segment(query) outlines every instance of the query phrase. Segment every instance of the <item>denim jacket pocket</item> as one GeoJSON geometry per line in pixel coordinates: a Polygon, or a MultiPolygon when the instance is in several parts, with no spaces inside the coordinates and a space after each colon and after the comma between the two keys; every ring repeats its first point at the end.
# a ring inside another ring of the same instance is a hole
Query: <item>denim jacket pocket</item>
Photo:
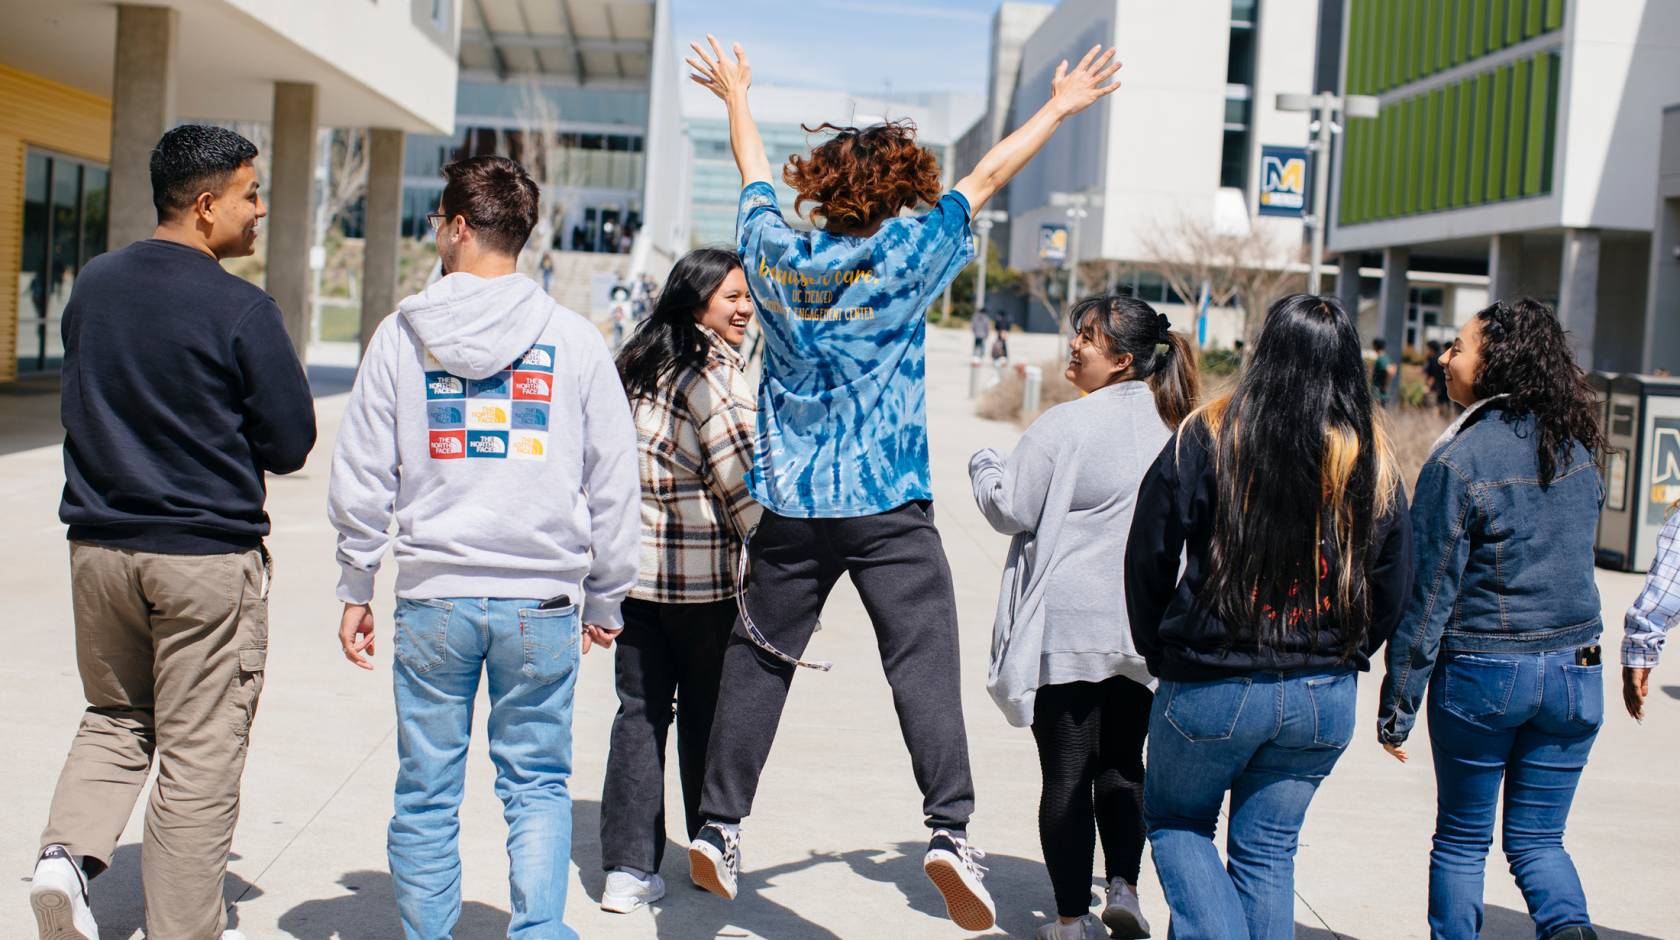
{"type": "Polygon", "coordinates": [[[451,602],[442,599],[398,599],[394,614],[395,632],[394,642],[395,656],[403,665],[419,674],[424,674],[442,664],[447,647],[447,630],[453,607],[451,602]]]}
{"type": "Polygon", "coordinates": [[[1509,709],[1519,670],[1519,662],[1467,655],[1449,657],[1442,667],[1441,679],[1443,683],[1441,703],[1446,710],[1469,722],[1480,723],[1504,714],[1509,709]]]}
{"type": "Polygon", "coordinates": [[[1305,683],[1315,714],[1314,741],[1315,746],[1343,749],[1351,742],[1356,724],[1357,698],[1355,673],[1348,672],[1340,675],[1309,678],[1305,683]]]}
{"type": "Polygon", "coordinates": [[[1228,740],[1232,735],[1252,684],[1248,676],[1204,682],[1172,683],[1163,716],[1189,741],[1200,742],[1228,740]]]}
{"type": "Polygon", "coordinates": [[[544,684],[560,681],[575,670],[579,654],[578,650],[581,627],[577,605],[554,609],[522,609],[518,612],[523,653],[522,673],[529,679],[544,684]]]}
{"type": "Polygon", "coordinates": [[[1603,665],[1593,665],[1587,666],[1566,664],[1562,667],[1568,698],[1568,722],[1584,730],[1596,730],[1602,725],[1604,714],[1603,665]]]}

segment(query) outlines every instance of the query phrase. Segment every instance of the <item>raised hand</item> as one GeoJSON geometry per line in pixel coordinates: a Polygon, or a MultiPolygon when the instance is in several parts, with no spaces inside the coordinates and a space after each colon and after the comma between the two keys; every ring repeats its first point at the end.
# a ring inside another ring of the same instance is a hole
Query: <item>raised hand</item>
{"type": "Polygon", "coordinates": [[[1079,113],[1120,87],[1120,82],[1107,83],[1123,66],[1114,58],[1117,50],[1110,48],[1104,53],[1100,44],[1091,48],[1070,72],[1066,59],[1060,63],[1053,78],[1051,104],[1058,109],[1063,117],[1079,113]]]}
{"type": "Polygon", "coordinates": [[[738,95],[744,95],[751,83],[751,67],[740,44],[733,44],[732,49],[736,62],[730,63],[726,58],[719,41],[709,33],[706,38],[711,50],[709,54],[697,41],[690,44],[698,59],[689,56],[685,61],[693,71],[691,79],[709,90],[726,102],[738,95]]]}

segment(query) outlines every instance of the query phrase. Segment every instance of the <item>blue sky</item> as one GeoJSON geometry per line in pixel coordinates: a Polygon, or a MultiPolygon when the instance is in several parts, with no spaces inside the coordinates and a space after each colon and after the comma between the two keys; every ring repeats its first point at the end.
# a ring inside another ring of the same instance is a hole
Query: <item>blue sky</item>
{"type": "Polygon", "coordinates": [[[983,94],[986,78],[991,16],[998,0],[672,0],[673,27],[680,50],[686,50],[688,41],[712,32],[725,44],[741,41],[753,66],[755,82],[842,90],[860,94],[881,94],[889,82],[893,92],[942,91],[983,94]]]}

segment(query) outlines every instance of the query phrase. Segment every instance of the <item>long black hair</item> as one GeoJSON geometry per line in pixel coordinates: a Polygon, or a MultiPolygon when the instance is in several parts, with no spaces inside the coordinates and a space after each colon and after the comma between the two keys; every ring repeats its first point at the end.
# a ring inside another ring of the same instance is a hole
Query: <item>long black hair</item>
{"type": "Polygon", "coordinates": [[[1377,521],[1397,496],[1399,475],[1380,422],[1375,418],[1355,323],[1335,298],[1296,293],[1277,302],[1269,309],[1252,357],[1234,391],[1195,413],[1210,432],[1218,498],[1212,541],[1210,573],[1202,594],[1203,604],[1227,624],[1234,645],[1276,648],[1288,634],[1327,630],[1337,637],[1343,656],[1351,655],[1365,639],[1370,617],[1366,581],[1377,521]],[[1326,583],[1334,559],[1335,582],[1326,583]]]}
{"type": "Polygon", "coordinates": [[[1578,441],[1594,458],[1606,450],[1596,399],[1582,368],[1578,365],[1561,324],[1551,309],[1534,298],[1523,298],[1512,303],[1497,302],[1476,314],[1482,325],[1482,339],[1473,391],[1478,399],[1500,394],[1509,395],[1502,408],[1508,421],[1516,421],[1533,414],[1536,423],[1540,485],[1549,486],[1560,468],[1568,468],[1574,459],[1573,444],[1578,441]]]}
{"type": "Polygon", "coordinates": [[[674,265],[652,309],[618,353],[616,364],[625,390],[631,400],[653,397],[660,385],[683,366],[699,368],[705,362],[709,341],[696,323],[696,314],[704,311],[731,271],[741,268],[739,257],[732,251],[711,246],[688,252],[674,265]]]}
{"type": "Polygon", "coordinates": [[[1157,410],[1163,422],[1176,429],[1194,408],[1200,393],[1199,376],[1194,351],[1184,334],[1171,331],[1169,320],[1145,302],[1130,295],[1113,293],[1093,296],[1080,301],[1069,313],[1070,324],[1076,334],[1088,328],[1101,334],[1112,356],[1130,353],[1134,359],[1128,377],[1145,381],[1153,392],[1157,410]]]}

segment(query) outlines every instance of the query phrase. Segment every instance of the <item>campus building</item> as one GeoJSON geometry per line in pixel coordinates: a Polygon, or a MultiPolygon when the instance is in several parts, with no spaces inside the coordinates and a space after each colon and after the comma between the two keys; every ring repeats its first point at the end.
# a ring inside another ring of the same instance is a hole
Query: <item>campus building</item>
{"type": "Polygon", "coordinates": [[[1371,324],[1395,346],[1414,345],[1433,336],[1445,338],[1486,299],[1532,295],[1556,306],[1585,367],[1619,371],[1680,368],[1680,346],[1650,341],[1659,315],[1650,267],[1670,246],[1652,245],[1660,200],[1654,197],[1664,107],[1680,101],[1680,5],[1664,0],[1346,0],[1341,87],[1349,93],[1377,96],[1382,107],[1376,119],[1350,121],[1337,161],[1329,247],[1340,254],[1342,270],[1379,268],[1381,287],[1371,324]],[[1418,303],[1415,284],[1425,270],[1486,279],[1473,303],[1447,303],[1433,312],[1418,303]]]}
{"type": "MultiPolygon", "coordinates": [[[[1262,144],[1304,146],[1308,138],[1308,116],[1274,108],[1277,93],[1314,91],[1321,0],[1235,0],[1197,5],[1193,12],[1176,0],[1064,0],[1052,8],[1008,2],[993,21],[992,101],[987,119],[965,134],[958,150],[976,154],[1031,116],[1049,97],[1053,73],[1061,60],[1077,61],[1092,45],[1115,46],[1124,65],[1121,90],[1070,121],[1010,185],[997,206],[1010,214],[1001,245],[1006,265],[1027,272],[1058,263],[1040,257],[1045,227],[1070,227],[1068,243],[1079,261],[1116,261],[1122,284],[1164,310],[1182,329],[1192,328],[1194,298],[1180,298],[1145,267],[1155,258],[1150,241],[1160,233],[1185,223],[1222,230],[1266,226],[1278,246],[1300,245],[1303,229],[1300,219],[1255,218],[1262,144]],[[1052,204],[1053,194],[1083,197],[1092,202],[1082,219],[1071,219],[1066,208],[1052,204]]],[[[1210,318],[1209,344],[1228,345],[1236,336],[1235,316],[1220,310],[1210,318]]],[[[1044,329],[1042,314],[1031,325],[1044,329]]]]}
{"type": "MultiPolygon", "coordinates": [[[[757,85],[752,90],[753,113],[773,169],[773,181],[785,215],[796,224],[809,224],[809,204],[803,217],[795,218],[795,195],[781,178],[781,169],[792,155],[803,154],[833,132],[806,133],[804,126],[816,127],[826,122],[839,126],[860,126],[890,120],[909,120],[916,125],[918,142],[930,149],[939,161],[946,186],[973,165],[964,163],[954,152],[955,133],[968,126],[983,107],[978,96],[943,93],[900,94],[891,99],[830,91],[757,85]]],[[[683,110],[693,156],[687,228],[691,246],[732,244],[741,187],[739,171],[732,154],[723,103],[705,89],[691,83],[682,90],[683,110]]]]}
{"type": "Polygon", "coordinates": [[[570,306],[588,313],[608,284],[644,271],[664,272],[688,243],[686,211],[689,149],[684,135],[678,90],[683,68],[671,38],[669,0],[569,0],[544,4],[510,0],[474,0],[464,6],[459,55],[459,80],[452,133],[411,137],[405,158],[402,227],[411,238],[430,238],[425,215],[436,207],[443,185],[441,165],[459,157],[498,153],[521,158],[528,141],[546,137],[552,168],[537,184],[556,193],[556,217],[547,223],[557,268],[554,293],[570,306]]]}
{"type": "Polygon", "coordinates": [[[398,244],[397,208],[405,133],[449,131],[455,106],[456,0],[381,0],[349,4],[330,0],[168,0],[142,6],[83,0],[0,0],[0,210],[0,283],[15,285],[0,292],[0,381],[55,371],[61,360],[60,319],[78,272],[94,255],[150,236],[155,224],[148,167],[150,151],[162,133],[182,120],[273,122],[268,151],[266,289],[277,299],[300,352],[306,340],[311,209],[319,125],[371,128],[365,304],[385,314],[394,307],[398,244]]]}

